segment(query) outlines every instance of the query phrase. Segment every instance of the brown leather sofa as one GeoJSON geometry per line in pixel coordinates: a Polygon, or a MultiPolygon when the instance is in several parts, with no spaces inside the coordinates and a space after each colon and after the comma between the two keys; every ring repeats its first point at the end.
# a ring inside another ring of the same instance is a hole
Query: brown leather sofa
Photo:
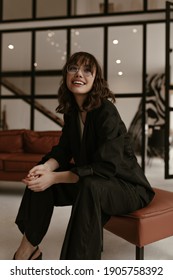
{"type": "Polygon", "coordinates": [[[50,151],[51,147],[59,142],[60,134],[61,136],[61,131],[35,131],[23,129],[15,130],[6,130],[0,131],[0,180],[7,181],[21,181],[32,167],[37,164],[46,153],[50,151]]]}

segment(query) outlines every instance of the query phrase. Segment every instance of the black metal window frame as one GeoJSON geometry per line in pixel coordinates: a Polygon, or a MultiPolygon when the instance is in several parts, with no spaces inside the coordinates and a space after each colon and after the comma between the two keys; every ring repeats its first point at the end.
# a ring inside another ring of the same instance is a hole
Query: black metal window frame
{"type": "MultiPolygon", "coordinates": [[[[163,12],[164,14],[166,10],[166,20],[157,20],[121,22],[113,23],[108,23],[77,25],[69,26],[71,25],[57,26],[49,26],[49,29],[54,30],[58,30],[58,29],[67,31],[67,56],[69,56],[71,51],[70,47],[71,45],[71,28],[91,28],[102,27],[104,31],[103,33],[104,35],[103,51],[104,55],[103,60],[103,65],[104,73],[106,80],[108,77],[108,67],[107,63],[108,51],[108,28],[112,26],[120,26],[139,25],[143,27],[143,60],[142,58],[143,65],[142,92],[136,93],[134,94],[130,93],[126,93],[116,94],[116,98],[131,98],[138,97],[142,98],[142,107],[143,111],[142,118],[142,152],[141,150],[142,159],[141,164],[143,169],[145,170],[145,158],[146,154],[145,149],[146,149],[145,136],[145,124],[146,94],[145,96],[146,88],[146,83],[147,67],[146,63],[147,53],[146,47],[147,35],[147,24],[166,23],[166,50],[170,50],[169,41],[169,35],[168,37],[170,31],[169,27],[172,20],[170,17],[170,6],[172,7],[172,2],[167,2],[167,7],[163,12]]],[[[56,70],[44,71],[35,71],[34,65],[35,57],[35,46],[36,48],[35,35],[37,31],[48,30],[47,26],[42,28],[33,28],[11,29],[1,29],[0,34],[0,46],[2,41],[2,36],[4,33],[17,32],[32,32],[32,46],[31,63],[32,67],[31,71],[22,72],[16,71],[6,72],[2,71],[2,51],[1,49],[0,62],[0,79],[4,77],[9,77],[26,76],[31,78],[31,90],[32,94],[29,96],[24,96],[21,98],[28,98],[31,100],[30,121],[30,128],[34,130],[34,101],[36,97],[34,90],[35,90],[35,78],[39,76],[61,76],[61,69],[56,70]]],[[[166,103],[167,107],[165,120],[166,124],[165,143],[165,179],[173,178],[173,174],[169,174],[169,141],[169,115],[173,110],[169,105],[168,91],[171,89],[170,80],[166,78],[166,103]]],[[[170,73],[169,64],[169,51],[166,51],[166,65],[165,67],[166,77],[169,77],[170,73]]],[[[53,99],[57,96],[53,94],[51,95],[39,95],[39,99],[53,99]]],[[[19,99],[22,97],[16,96],[9,96],[3,95],[0,99],[19,99]]],[[[147,2],[148,1],[144,0],[144,11],[147,11],[147,2]]],[[[70,14],[70,1],[68,1],[68,17],[70,14]]],[[[106,7],[103,15],[107,13],[106,7]]],[[[108,1],[104,1],[105,4],[108,5],[108,1]]],[[[33,10],[33,16],[35,13],[35,7],[33,10]]],[[[0,0],[0,3],[2,7],[2,0],[0,0]]],[[[33,1],[35,6],[36,1],[33,1]]],[[[100,13],[98,17],[101,17],[100,13]]]]}
{"type": "Polygon", "coordinates": [[[168,1],[166,3],[166,26],[165,24],[166,30],[166,42],[165,49],[166,47],[165,68],[165,78],[166,76],[165,83],[165,102],[166,106],[165,115],[165,179],[169,179],[173,178],[173,174],[170,174],[170,144],[169,140],[170,132],[170,113],[173,112],[173,107],[170,106],[169,95],[170,90],[173,89],[173,85],[171,85],[170,76],[170,55],[173,50],[171,49],[170,42],[170,35],[171,37],[170,30],[170,24],[173,20],[173,17],[171,20],[171,12],[173,12],[173,3],[168,1]]]}
{"type": "Polygon", "coordinates": [[[163,12],[166,10],[164,9],[154,9],[152,10],[148,9],[148,0],[143,0],[143,4],[142,5],[143,7],[144,8],[139,11],[129,11],[109,12],[108,7],[110,1],[109,0],[105,0],[103,1],[104,7],[104,9],[102,13],[82,14],[73,15],[72,10],[72,0],[66,0],[67,5],[66,15],[62,16],[56,16],[42,17],[38,17],[36,16],[37,12],[37,0],[32,0],[31,4],[32,14],[31,18],[24,19],[26,18],[18,19],[12,19],[4,20],[3,17],[3,9],[4,1],[6,0],[0,0],[0,22],[3,23],[13,22],[30,21],[38,21],[42,20],[42,21],[46,20],[63,19],[71,18],[75,18],[96,17],[106,16],[119,15],[125,15],[146,13],[158,13],[163,12]]]}
{"type": "MultiPolygon", "coordinates": [[[[147,24],[158,23],[164,23],[164,20],[154,20],[152,21],[146,21],[148,22],[139,21],[118,23],[100,24],[90,24],[84,25],[66,26],[57,27],[53,26],[48,28],[52,30],[56,29],[67,30],[67,56],[71,55],[70,54],[70,50],[71,40],[70,33],[72,28],[89,28],[102,27],[104,31],[104,52],[103,50],[104,55],[103,62],[104,60],[103,66],[105,78],[107,79],[108,67],[107,63],[108,49],[108,28],[111,26],[120,26],[139,25],[143,27],[143,67],[142,88],[142,92],[136,93],[126,93],[116,94],[116,98],[132,98],[137,97],[142,98],[143,109],[142,120],[142,149],[141,153],[142,157],[142,161],[141,164],[143,169],[145,169],[145,110],[146,98],[145,94],[146,90],[146,46],[146,39],[147,33],[146,35],[147,24]]],[[[61,69],[56,71],[52,70],[48,71],[36,71],[32,65],[31,71],[21,72],[5,72],[1,71],[0,78],[5,77],[9,77],[26,76],[31,77],[31,90],[32,94],[29,96],[20,96],[23,98],[30,98],[31,102],[30,119],[30,128],[34,130],[34,101],[37,97],[34,92],[35,86],[35,77],[40,76],[47,76],[51,75],[53,76],[57,75],[61,76],[61,69]]],[[[32,33],[32,46],[31,65],[35,64],[34,63],[35,59],[35,33],[38,31],[48,30],[45,26],[44,28],[38,28],[11,30],[1,30],[0,35],[2,41],[2,34],[6,33],[15,32],[28,32],[28,31],[32,33]]],[[[56,95],[39,95],[40,99],[52,99],[56,98],[56,95]]],[[[21,97],[15,96],[11,96],[3,95],[0,99],[18,99],[21,97]]],[[[1,54],[2,57],[2,51],[1,54]]]]}

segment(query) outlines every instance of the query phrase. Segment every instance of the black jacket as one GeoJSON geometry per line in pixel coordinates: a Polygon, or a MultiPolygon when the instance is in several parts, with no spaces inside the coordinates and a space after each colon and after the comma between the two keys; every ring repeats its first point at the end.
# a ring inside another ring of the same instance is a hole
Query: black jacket
{"type": "Polygon", "coordinates": [[[89,112],[87,114],[82,140],[81,141],[78,115],[78,111],[75,109],[69,114],[64,116],[64,120],[65,124],[62,130],[62,135],[59,144],[53,147],[50,153],[47,154],[43,159],[44,163],[49,158],[55,158],[64,169],[73,157],[76,166],[70,170],[76,173],[81,177],[89,175],[95,175],[109,179],[116,177],[133,184],[143,186],[151,190],[151,194],[154,194],[151,187],[138,163],[133,151],[127,131],[125,126],[115,106],[110,101],[105,100],[100,107],[89,112]]]}

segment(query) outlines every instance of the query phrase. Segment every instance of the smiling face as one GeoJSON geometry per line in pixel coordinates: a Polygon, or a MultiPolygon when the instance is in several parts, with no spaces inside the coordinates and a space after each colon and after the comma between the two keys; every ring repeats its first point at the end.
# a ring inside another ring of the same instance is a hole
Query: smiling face
{"type": "Polygon", "coordinates": [[[79,111],[83,113],[88,112],[100,106],[103,100],[109,98],[113,101],[115,101],[114,94],[110,90],[106,81],[103,76],[102,69],[99,63],[95,57],[91,54],[86,52],[81,51],[73,54],[69,57],[62,69],[62,77],[58,91],[58,100],[59,104],[56,111],[60,113],[68,113],[75,108],[74,100],[76,104],[77,103],[79,111]]]}
{"type": "Polygon", "coordinates": [[[93,86],[94,81],[96,74],[96,68],[94,67],[91,68],[91,66],[85,62],[86,63],[81,64],[80,61],[77,63],[68,65],[67,70],[66,83],[68,88],[73,94],[75,98],[75,99],[80,98],[81,98],[84,100],[87,95],[91,90],[93,86]]]}

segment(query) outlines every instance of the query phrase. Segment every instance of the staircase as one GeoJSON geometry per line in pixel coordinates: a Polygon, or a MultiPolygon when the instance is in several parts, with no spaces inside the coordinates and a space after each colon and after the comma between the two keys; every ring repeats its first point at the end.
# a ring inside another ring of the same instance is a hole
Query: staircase
{"type": "MultiPolygon", "coordinates": [[[[41,113],[52,121],[57,124],[61,127],[63,127],[64,123],[62,119],[60,118],[55,114],[50,111],[45,107],[37,101],[34,101],[34,108],[36,109],[41,113]]],[[[25,102],[31,105],[31,100],[30,98],[26,98],[22,97],[25,96],[27,97],[28,95],[20,89],[6,79],[4,78],[1,79],[1,84],[7,89],[13,93],[13,94],[17,96],[21,96],[21,99],[25,102]]]]}

